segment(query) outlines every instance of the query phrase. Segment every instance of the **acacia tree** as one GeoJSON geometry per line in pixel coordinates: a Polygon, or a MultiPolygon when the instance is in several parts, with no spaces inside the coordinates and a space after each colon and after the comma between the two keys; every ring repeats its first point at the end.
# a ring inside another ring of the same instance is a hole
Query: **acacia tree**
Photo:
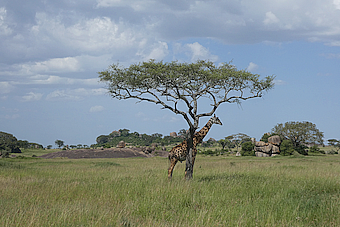
{"type": "Polygon", "coordinates": [[[176,61],[168,62],[150,60],[150,61],[130,65],[129,67],[122,67],[118,64],[113,64],[106,70],[98,73],[101,81],[107,83],[107,88],[111,96],[120,100],[125,99],[135,99],[139,101],[145,101],[161,105],[163,109],[168,109],[175,113],[183,116],[189,127],[189,131],[187,139],[188,149],[186,161],[186,179],[191,179],[193,170],[192,160],[193,142],[193,136],[199,125],[199,121],[201,117],[212,116],[222,103],[240,103],[241,101],[262,96],[263,92],[267,91],[273,87],[273,76],[268,76],[261,80],[259,75],[248,72],[244,70],[237,70],[236,67],[228,63],[223,63],[217,66],[211,61],[200,60],[194,63],[180,63],[176,61]],[[211,105],[206,112],[198,112],[199,99],[209,98],[211,101],[211,105]]]}
{"type": "Polygon", "coordinates": [[[56,140],[55,143],[58,147],[58,148],[62,148],[60,147],[64,146],[64,141],[60,140],[56,140]]]}
{"type": "Polygon", "coordinates": [[[229,140],[236,146],[237,150],[238,153],[240,147],[241,147],[244,142],[251,141],[251,138],[247,135],[243,133],[237,133],[239,134],[234,134],[224,138],[228,140],[229,140]]]}
{"type": "Polygon", "coordinates": [[[317,129],[316,125],[312,123],[307,121],[303,122],[299,122],[291,121],[290,122],[286,122],[285,124],[280,123],[275,126],[272,130],[272,133],[279,135],[284,139],[286,140],[290,140],[292,142],[294,149],[295,150],[302,154],[306,154],[303,147],[308,144],[316,143],[322,145],[323,145],[323,140],[324,134],[317,129]]]}

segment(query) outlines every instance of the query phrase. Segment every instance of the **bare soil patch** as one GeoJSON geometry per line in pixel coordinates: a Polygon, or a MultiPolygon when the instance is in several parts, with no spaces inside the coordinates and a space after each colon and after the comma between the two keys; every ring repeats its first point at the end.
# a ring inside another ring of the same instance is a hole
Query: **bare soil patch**
{"type": "Polygon", "coordinates": [[[122,158],[143,157],[145,158],[158,156],[163,157],[167,157],[169,152],[156,150],[151,153],[146,153],[140,148],[107,148],[105,149],[85,149],[67,150],[51,153],[40,156],[38,157],[43,158],[67,158],[71,159],[92,158],[122,158]]]}

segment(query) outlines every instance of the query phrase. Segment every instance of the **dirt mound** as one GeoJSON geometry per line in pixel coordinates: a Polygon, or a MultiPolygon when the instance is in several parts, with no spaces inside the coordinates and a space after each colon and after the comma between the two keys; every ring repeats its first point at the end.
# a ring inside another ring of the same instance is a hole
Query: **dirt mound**
{"type": "Polygon", "coordinates": [[[46,154],[38,157],[43,158],[67,158],[71,159],[90,158],[120,158],[143,157],[152,157],[156,156],[167,157],[167,152],[157,152],[157,151],[150,154],[147,154],[143,152],[141,148],[109,148],[105,149],[85,149],[69,150],[65,150],[57,152],[46,154]]]}

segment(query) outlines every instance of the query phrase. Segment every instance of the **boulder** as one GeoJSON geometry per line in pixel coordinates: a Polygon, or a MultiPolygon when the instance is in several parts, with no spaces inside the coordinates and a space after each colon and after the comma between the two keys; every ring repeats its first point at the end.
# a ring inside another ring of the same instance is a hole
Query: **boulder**
{"type": "Polygon", "coordinates": [[[274,145],[273,144],[272,153],[273,154],[279,154],[280,152],[279,147],[274,145]]]}
{"type": "Polygon", "coordinates": [[[266,153],[262,152],[255,152],[256,157],[270,157],[270,155],[266,153]]]}
{"type": "Polygon", "coordinates": [[[276,135],[274,136],[272,136],[268,138],[268,143],[273,144],[279,146],[281,142],[280,136],[276,135]]]}
{"type": "Polygon", "coordinates": [[[268,144],[268,145],[264,147],[264,152],[267,153],[271,153],[273,145],[272,144],[268,144]]]}
{"type": "Polygon", "coordinates": [[[268,144],[262,141],[256,141],[255,144],[256,147],[262,147],[267,145],[268,144]]]}
{"type": "Polygon", "coordinates": [[[177,137],[177,133],[175,132],[171,132],[170,135],[172,137],[177,137]]]}
{"type": "Polygon", "coordinates": [[[241,154],[242,153],[238,152],[237,151],[236,156],[241,156],[241,154]]]}
{"type": "Polygon", "coordinates": [[[117,145],[116,147],[119,148],[125,148],[126,145],[124,141],[120,141],[117,145]]]}
{"type": "Polygon", "coordinates": [[[264,147],[255,146],[254,148],[255,152],[264,152],[264,147]]]}

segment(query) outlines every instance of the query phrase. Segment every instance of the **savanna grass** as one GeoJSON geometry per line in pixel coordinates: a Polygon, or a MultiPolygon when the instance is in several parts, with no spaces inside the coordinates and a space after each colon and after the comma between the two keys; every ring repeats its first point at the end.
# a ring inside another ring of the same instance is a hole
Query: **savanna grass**
{"type": "Polygon", "coordinates": [[[10,159],[0,160],[0,226],[340,226],[340,156],[335,156],[262,158],[248,157],[210,157],[198,156],[195,164],[193,181],[184,181],[184,163],[176,165],[172,181],[168,181],[167,176],[168,159],[164,158],[96,159],[71,160],[67,159],[10,159]]]}

